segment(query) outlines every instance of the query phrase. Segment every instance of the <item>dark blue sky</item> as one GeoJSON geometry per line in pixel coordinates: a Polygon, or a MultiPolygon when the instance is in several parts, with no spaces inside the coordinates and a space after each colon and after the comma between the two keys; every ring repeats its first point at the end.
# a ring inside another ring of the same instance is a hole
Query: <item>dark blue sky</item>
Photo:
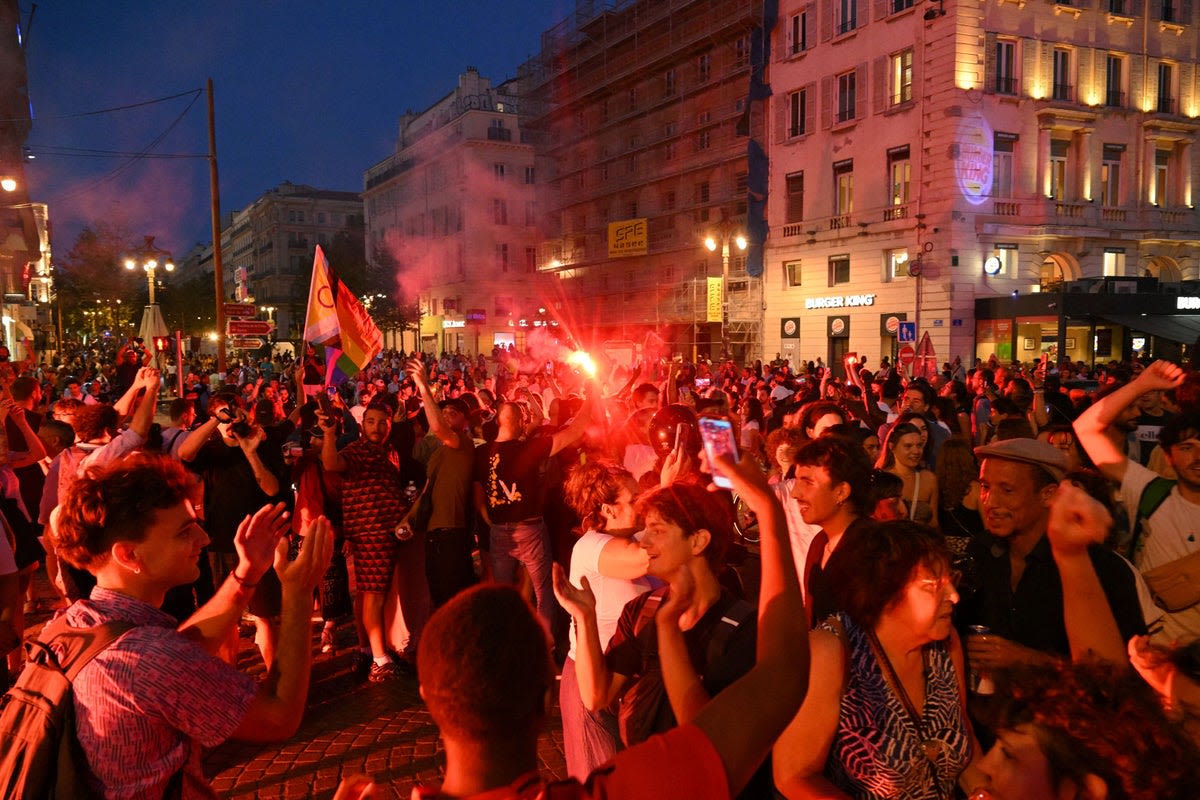
{"type": "MultiPolygon", "coordinates": [[[[244,207],[267,190],[287,180],[323,188],[361,191],[363,170],[387,156],[394,147],[398,119],[405,109],[422,110],[448,92],[469,64],[496,82],[515,76],[518,65],[538,50],[541,33],[574,10],[574,0],[333,0],[173,0],[102,3],[91,0],[41,0],[28,31],[29,84],[35,119],[29,143],[39,157],[27,166],[32,199],[50,203],[56,259],[64,257],[83,224],[111,217],[123,222],[135,235],[152,234],[180,259],[195,242],[211,240],[207,158],[80,157],[62,154],[62,149],[204,155],[207,151],[206,99],[202,91],[190,108],[191,96],[121,112],[82,116],[86,112],[129,105],[199,89],[210,76],[215,84],[217,142],[223,214],[244,207]]],[[[22,19],[27,21],[31,2],[21,0],[22,19]]]]}

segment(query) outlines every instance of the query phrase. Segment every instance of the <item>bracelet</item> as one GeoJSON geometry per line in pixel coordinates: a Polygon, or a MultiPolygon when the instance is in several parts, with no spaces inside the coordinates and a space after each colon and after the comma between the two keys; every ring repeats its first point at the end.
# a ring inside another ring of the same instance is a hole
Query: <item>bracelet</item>
{"type": "Polygon", "coordinates": [[[257,587],[258,583],[259,582],[249,583],[237,575],[236,570],[230,572],[230,577],[243,589],[252,589],[257,587]]]}

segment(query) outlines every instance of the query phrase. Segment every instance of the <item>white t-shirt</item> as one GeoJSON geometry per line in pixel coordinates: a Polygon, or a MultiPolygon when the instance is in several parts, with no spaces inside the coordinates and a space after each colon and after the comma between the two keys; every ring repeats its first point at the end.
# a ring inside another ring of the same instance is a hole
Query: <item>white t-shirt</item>
{"type": "MultiPolygon", "coordinates": [[[[596,598],[596,613],[601,649],[606,649],[608,642],[615,633],[620,615],[627,602],[651,589],[652,585],[647,577],[629,580],[600,575],[598,564],[600,555],[605,546],[616,537],[593,530],[585,533],[576,543],[572,551],[569,575],[571,583],[576,586],[581,586],[580,577],[586,577],[596,598]]],[[[576,632],[573,624],[569,630],[570,641],[569,658],[576,659],[576,632]]]]}
{"type": "MultiPolygon", "coordinates": [[[[1185,499],[1176,486],[1153,514],[1143,522],[1144,533],[1133,558],[1137,568],[1143,572],[1168,563],[1200,550],[1200,506],[1185,499]]],[[[1143,490],[1158,474],[1129,459],[1120,491],[1122,502],[1131,521],[1136,519],[1137,510],[1143,490]]],[[[1163,615],[1163,635],[1166,640],[1190,641],[1200,636],[1200,604],[1182,611],[1163,615]]]]}

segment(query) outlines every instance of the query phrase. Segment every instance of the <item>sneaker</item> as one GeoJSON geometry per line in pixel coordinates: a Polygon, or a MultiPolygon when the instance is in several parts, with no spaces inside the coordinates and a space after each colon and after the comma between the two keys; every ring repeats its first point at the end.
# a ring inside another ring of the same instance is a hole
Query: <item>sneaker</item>
{"type": "Polygon", "coordinates": [[[369,674],[369,681],[375,683],[384,682],[402,677],[403,673],[400,667],[396,663],[390,662],[383,664],[372,663],[369,674]]]}
{"type": "Polygon", "coordinates": [[[373,664],[373,660],[370,655],[359,650],[356,650],[351,653],[350,662],[350,671],[353,678],[360,681],[365,680],[369,677],[373,664]]]}
{"type": "Polygon", "coordinates": [[[334,640],[333,636],[334,630],[331,628],[322,628],[320,639],[321,651],[323,653],[331,653],[334,649],[334,640]]]}

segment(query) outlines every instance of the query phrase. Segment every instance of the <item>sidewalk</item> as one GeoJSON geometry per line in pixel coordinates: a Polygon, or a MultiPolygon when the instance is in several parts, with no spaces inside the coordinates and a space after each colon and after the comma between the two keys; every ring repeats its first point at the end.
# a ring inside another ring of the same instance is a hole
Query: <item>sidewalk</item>
{"type": "MultiPolygon", "coordinates": [[[[299,732],[287,742],[268,745],[230,741],[205,755],[204,771],[221,797],[238,798],[331,798],[341,778],[361,772],[374,776],[383,798],[409,798],[413,784],[422,781],[437,783],[445,765],[437,730],[420,699],[415,678],[401,678],[384,684],[358,683],[349,674],[350,648],[343,647],[330,654],[319,653],[319,621],[313,621],[314,666],[307,710],[299,732]]],[[[565,775],[561,725],[555,704],[549,727],[538,745],[543,774],[557,778],[565,775]]],[[[243,625],[238,668],[260,679],[264,668],[252,640],[253,626],[243,625]]],[[[26,636],[36,636],[49,617],[50,587],[43,578],[37,582],[40,601],[37,612],[26,616],[26,636]]],[[[346,646],[355,638],[349,622],[338,629],[335,641],[346,646]]]]}

